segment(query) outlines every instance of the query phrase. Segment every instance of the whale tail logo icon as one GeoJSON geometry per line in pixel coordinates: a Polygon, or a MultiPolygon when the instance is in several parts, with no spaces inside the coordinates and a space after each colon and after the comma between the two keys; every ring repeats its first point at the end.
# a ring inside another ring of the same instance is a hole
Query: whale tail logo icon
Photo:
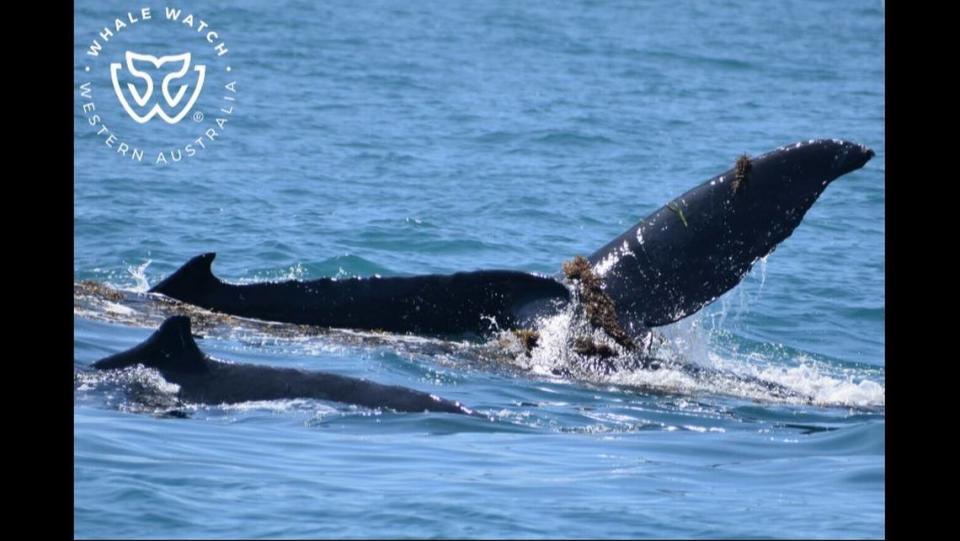
{"type": "Polygon", "coordinates": [[[131,80],[145,85],[142,92],[134,82],[127,82],[125,89],[120,80],[120,73],[124,66],[120,63],[110,63],[111,78],[114,90],[121,105],[131,118],[139,124],[144,124],[150,121],[154,116],[158,116],[169,124],[177,124],[189,113],[199,97],[204,83],[206,66],[198,64],[193,66],[193,73],[196,73],[196,82],[189,99],[184,99],[188,93],[189,81],[185,79],[190,70],[192,57],[190,52],[160,57],[126,51],[125,56],[125,64],[131,80]],[[164,70],[159,92],[155,92],[155,83],[151,72],[164,70]],[[154,96],[162,93],[162,102],[154,96]],[[133,107],[127,97],[127,92],[132,99],[133,107]],[[184,84],[176,85],[180,80],[184,80],[184,84]]]}

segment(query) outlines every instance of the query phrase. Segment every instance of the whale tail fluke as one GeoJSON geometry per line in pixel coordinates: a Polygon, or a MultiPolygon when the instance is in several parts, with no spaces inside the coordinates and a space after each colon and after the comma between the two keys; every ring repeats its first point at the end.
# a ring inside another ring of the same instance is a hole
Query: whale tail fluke
{"type": "Polygon", "coordinates": [[[832,181],[865,165],[875,154],[871,149],[856,143],[834,139],[822,139],[796,143],[753,158],[744,155],[737,159],[734,167],[706,181],[667,203],[589,257],[595,273],[602,278],[605,292],[616,306],[624,327],[632,323],[648,328],[669,324],[693,314],[739,284],[755,262],[769,254],[794,231],[807,211],[832,181]]]}
{"type": "Polygon", "coordinates": [[[205,357],[192,337],[190,317],[184,316],[171,316],[146,340],[130,349],[110,356],[93,363],[93,367],[99,369],[121,369],[139,364],[161,370],[169,370],[183,372],[198,372],[206,370],[205,357]]]}
{"type": "Polygon", "coordinates": [[[211,269],[212,263],[217,253],[210,252],[195,256],[169,276],[148,291],[152,293],[160,293],[176,299],[197,299],[201,298],[220,282],[213,274],[211,269]]]}

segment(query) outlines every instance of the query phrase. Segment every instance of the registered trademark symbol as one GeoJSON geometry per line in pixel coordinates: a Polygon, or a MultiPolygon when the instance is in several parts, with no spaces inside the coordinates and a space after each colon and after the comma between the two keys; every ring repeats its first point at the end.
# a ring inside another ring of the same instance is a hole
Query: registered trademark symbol
{"type": "Polygon", "coordinates": [[[199,123],[203,120],[204,116],[204,114],[200,111],[195,111],[192,116],[194,121],[199,123]]]}

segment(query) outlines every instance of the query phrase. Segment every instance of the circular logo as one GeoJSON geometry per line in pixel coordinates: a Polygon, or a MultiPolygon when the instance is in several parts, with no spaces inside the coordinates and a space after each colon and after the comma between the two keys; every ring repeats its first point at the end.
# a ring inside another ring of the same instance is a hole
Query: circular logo
{"type": "Polygon", "coordinates": [[[124,159],[159,166],[167,166],[195,159],[219,144],[236,110],[238,87],[230,61],[230,48],[217,27],[197,14],[169,6],[157,11],[147,6],[115,18],[93,32],[78,62],[79,105],[93,136],[109,151],[124,159]]]}

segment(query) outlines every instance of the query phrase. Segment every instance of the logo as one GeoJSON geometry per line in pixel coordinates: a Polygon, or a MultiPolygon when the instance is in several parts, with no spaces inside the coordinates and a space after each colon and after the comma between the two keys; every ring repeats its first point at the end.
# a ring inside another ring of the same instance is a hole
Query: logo
{"type": "MultiPolygon", "coordinates": [[[[127,87],[136,104],[141,108],[157,101],[150,98],[154,96],[154,81],[151,74],[134,68],[134,60],[143,63],[148,62],[158,69],[167,63],[179,64],[181,68],[163,77],[161,87],[163,98],[173,112],[182,101],[189,84],[180,85],[174,98],[170,93],[171,81],[183,79],[190,68],[191,56],[190,52],[158,58],[152,55],[142,54],[126,51],[126,66],[130,74],[146,82],[145,92],[141,94],[133,83],[128,83],[127,87]]],[[[179,111],[172,116],[163,110],[159,104],[155,104],[145,115],[139,115],[129,104],[117,76],[124,65],[117,63],[111,63],[110,67],[113,86],[117,97],[124,109],[137,123],[145,124],[158,114],[167,124],[177,124],[187,114],[196,102],[202,89],[206,68],[203,64],[194,66],[197,77],[191,97],[179,111]]]]}
{"type": "Polygon", "coordinates": [[[170,6],[158,12],[149,6],[119,17],[105,17],[106,24],[94,32],[77,65],[80,110],[88,126],[107,149],[120,156],[141,163],[164,166],[187,162],[220,144],[236,110],[238,86],[230,59],[230,49],[213,24],[197,15],[170,6]]]}

